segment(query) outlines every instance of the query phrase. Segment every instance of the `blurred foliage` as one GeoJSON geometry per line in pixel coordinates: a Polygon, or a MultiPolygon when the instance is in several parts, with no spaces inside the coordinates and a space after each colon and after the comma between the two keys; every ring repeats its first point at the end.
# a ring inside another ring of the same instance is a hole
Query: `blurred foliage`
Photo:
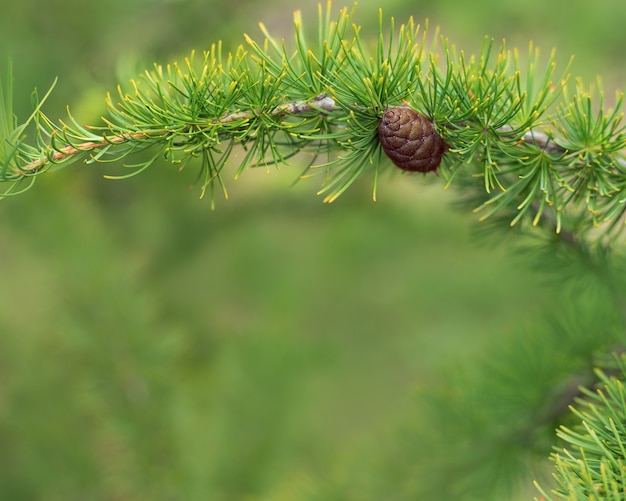
{"type": "MultiPolygon", "coordinates": [[[[615,341],[622,322],[604,294],[592,301],[577,288],[564,294],[558,282],[543,280],[533,252],[514,252],[508,244],[473,243],[471,219],[448,209],[455,196],[412,176],[390,176],[380,183],[377,203],[372,203],[367,182],[327,207],[304,186],[287,187],[301,170],[251,173],[230,189],[231,200],[214,211],[186,190],[194,176],[165,171],[121,183],[101,180],[99,168],[87,167],[44,178],[34,192],[0,204],[2,283],[0,290],[0,499],[99,500],[187,499],[280,501],[414,499],[425,490],[433,500],[472,499],[475,480],[489,493],[498,478],[477,475],[473,481],[441,478],[441,472],[463,476],[479,466],[480,458],[454,473],[446,459],[469,456],[484,444],[467,438],[489,436],[491,422],[504,422],[524,405],[532,425],[536,417],[525,403],[547,403],[565,374],[587,374],[599,349],[615,341]],[[541,319],[551,310],[564,312],[555,329],[541,319]],[[465,406],[479,393],[480,412],[467,414],[465,406]],[[438,432],[465,424],[447,437],[438,432]],[[517,389],[527,383],[528,393],[517,398],[517,389]],[[433,491],[429,480],[447,485],[433,491]]],[[[68,103],[79,120],[102,114],[106,90],[157,60],[165,62],[221,39],[238,42],[262,20],[273,33],[286,33],[295,7],[313,14],[317,2],[172,1],[40,2],[26,0],[5,5],[0,20],[0,57],[15,60],[17,114],[27,114],[32,87],[47,88],[56,75],[61,79],[46,111],[51,116],[60,115],[68,103]]],[[[606,87],[620,86],[623,2],[512,2],[443,0],[438,2],[384,2],[385,13],[401,18],[429,19],[469,53],[489,34],[525,46],[531,38],[548,53],[554,45],[562,56],[576,55],[574,74],[604,74],[606,87]]],[[[522,451],[505,464],[521,476],[519,500],[533,496],[528,478],[544,473],[554,422],[542,415],[535,434],[514,437],[522,451]]],[[[357,16],[366,29],[377,21],[378,3],[360,1],[357,16]]],[[[509,454],[506,439],[489,442],[509,454]]]]}

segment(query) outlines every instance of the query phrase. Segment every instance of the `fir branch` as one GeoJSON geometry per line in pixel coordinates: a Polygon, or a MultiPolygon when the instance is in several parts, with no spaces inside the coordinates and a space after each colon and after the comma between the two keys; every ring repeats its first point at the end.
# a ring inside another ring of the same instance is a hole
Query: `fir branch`
{"type": "Polygon", "coordinates": [[[295,43],[277,40],[261,25],[265,39],[262,44],[245,35],[245,44],[225,55],[219,43],[211,47],[198,64],[193,53],[183,64],[157,65],[107,101],[108,113],[100,126],[82,126],[71,117],[56,124],[41,111],[48,94],[41,100],[35,98],[35,113],[20,126],[12,116],[10,84],[4,90],[0,155],[0,181],[8,184],[5,196],[19,192],[40,174],[82,160],[89,162],[116,161],[145,150],[155,150],[144,161],[127,165],[131,177],[163,159],[183,168],[196,159],[201,166],[202,193],[218,184],[225,190],[222,172],[237,147],[245,151],[234,177],[251,167],[285,163],[300,153],[312,154],[302,178],[322,173],[325,201],[333,201],[364,173],[373,174],[375,196],[379,170],[386,167],[377,135],[378,122],[387,107],[404,104],[431,119],[449,147],[439,171],[447,184],[476,194],[481,220],[502,214],[512,224],[548,225],[567,239],[573,238],[572,221],[583,220],[579,227],[604,227],[615,235],[623,226],[626,210],[626,136],[621,115],[621,95],[613,109],[605,109],[602,90],[587,91],[579,81],[572,95],[566,73],[555,75],[554,53],[543,70],[539,68],[539,52],[531,45],[527,62],[523,64],[517,51],[508,51],[503,43],[499,50],[486,38],[480,54],[468,57],[442,38],[439,51],[412,18],[397,29],[393,18],[386,26],[381,12],[372,50],[353,21],[354,12],[344,8],[332,20],[330,2],[325,10],[320,6],[316,41],[308,40],[299,12],[294,17],[295,43]],[[26,129],[34,130],[34,143],[27,142],[26,129]]]}

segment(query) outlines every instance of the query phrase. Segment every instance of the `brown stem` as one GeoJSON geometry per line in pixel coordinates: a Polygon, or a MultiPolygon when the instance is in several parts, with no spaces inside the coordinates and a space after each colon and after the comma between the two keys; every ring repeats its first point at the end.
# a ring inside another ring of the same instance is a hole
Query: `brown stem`
{"type": "Polygon", "coordinates": [[[61,161],[76,154],[97,149],[102,148],[110,144],[120,144],[128,141],[132,139],[145,138],[148,134],[139,132],[138,133],[126,134],[109,137],[104,137],[99,141],[89,141],[83,142],[76,146],[68,145],[55,151],[52,155],[39,160],[33,161],[23,166],[21,170],[31,173],[35,173],[41,169],[45,164],[61,161]]]}

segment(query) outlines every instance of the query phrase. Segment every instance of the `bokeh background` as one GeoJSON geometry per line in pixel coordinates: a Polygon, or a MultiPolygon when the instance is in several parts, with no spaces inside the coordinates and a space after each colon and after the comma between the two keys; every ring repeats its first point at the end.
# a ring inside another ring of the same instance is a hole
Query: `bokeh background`
{"type": "MultiPolygon", "coordinates": [[[[315,179],[291,185],[301,169],[291,165],[272,172],[252,171],[229,183],[229,201],[218,199],[216,211],[190,187],[195,177],[163,163],[126,182],[103,180],[110,166],[79,164],[41,178],[30,192],[0,203],[0,500],[253,500],[258,501],[413,500],[411,486],[421,483],[419,468],[411,468],[414,431],[424,426],[418,389],[436,385],[453,366],[471,362],[488,346],[516,332],[518,325],[532,323],[533,312],[555,300],[555,289],[534,271],[533,256],[514,255],[508,246],[475,239],[475,216],[453,209],[458,193],[443,190],[441,181],[400,175],[391,170],[379,180],[378,202],[371,200],[371,178],[365,176],[333,205],[321,204],[315,179]]],[[[257,24],[262,21],[277,36],[291,37],[292,11],[300,8],[311,31],[316,29],[317,2],[273,0],[106,0],[99,2],[22,0],[4,3],[0,17],[0,61],[13,60],[15,77],[15,110],[22,119],[29,115],[32,89],[46,90],[57,76],[60,80],[44,111],[51,117],[64,117],[67,104],[80,122],[95,123],[104,112],[104,96],[154,62],[169,63],[222,39],[227,50],[241,44],[243,32],[261,40],[257,24]]],[[[479,51],[485,34],[525,52],[531,39],[546,57],[554,47],[561,70],[575,54],[571,73],[589,82],[601,74],[608,100],[623,86],[626,4],[622,0],[430,1],[384,0],[384,17],[426,19],[467,54],[479,51]]],[[[364,39],[374,38],[380,2],[361,0],[356,15],[364,39]]],[[[533,498],[531,482],[519,492],[519,499],[533,498]]]]}

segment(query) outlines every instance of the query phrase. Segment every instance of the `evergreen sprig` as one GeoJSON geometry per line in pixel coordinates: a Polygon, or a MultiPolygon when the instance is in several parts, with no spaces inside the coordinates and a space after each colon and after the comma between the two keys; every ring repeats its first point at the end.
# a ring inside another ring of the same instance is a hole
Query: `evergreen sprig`
{"type": "Polygon", "coordinates": [[[626,208],[626,137],[621,120],[621,95],[613,109],[605,109],[602,90],[587,91],[579,81],[571,94],[566,73],[556,75],[553,54],[542,68],[538,51],[531,45],[527,60],[486,38],[479,55],[467,57],[444,38],[430,37],[411,19],[397,30],[393,18],[386,24],[381,12],[374,47],[353,21],[353,12],[345,8],[333,19],[330,1],[325,9],[320,6],[317,36],[312,43],[297,12],[294,18],[295,44],[273,38],[261,24],[265,38],[262,44],[245,35],[245,43],[226,55],[218,42],[199,59],[194,53],[181,64],[157,65],[106,100],[108,112],[101,125],[82,126],[71,116],[57,124],[43,113],[42,106],[50,94],[34,99],[34,112],[22,125],[12,116],[10,83],[5,86],[1,112],[0,181],[8,184],[4,196],[24,192],[39,174],[82,160],[89,162],[118,161],[143,150],[151,151],[138,162],[128,161],[129,173],[116,178],[133,176],[163,159],[185,168],[193,159],[201,164],[202,196],[208,188],[213,199],[216,184],[226,193],[223,168],[236,157],[235,177],[249,167],[287,163],[294,155],[305,154],[303,178],[322,173],[325,201],[335,201],[363,172],[374,174],[374,197],[383,154],[377,138],[378,121],[387,106],[406,104],[431,119],[449,147],[440,170],[448,185],[454,184],[474,194],[483,218],[503,214],[512,225],[526,219],[535,226],[542,221],[558,232],[566,225],[622,227],[626,208]],[[26,132],[30,128],[35,131],[30,144],[26,132]]]}
{"type": "Polygon", "coordinates": [[[600,386],[595,392],[582,387],[581,391],[586,398],[579,400],[579,409],[572,409],[580,424],[570,428],[563,426],[556,432],[566,445],[562,450],[554,453],[556,487],[551,494],[540,489],[546,501],[553,501],[564,499],[575,501],[608,499],[613,500],[624,500],[626,495],[626,392],[623,382],[626,378],[626,361],[623,357],[619,359],[613,375],[597,370],[600,386]]]}

